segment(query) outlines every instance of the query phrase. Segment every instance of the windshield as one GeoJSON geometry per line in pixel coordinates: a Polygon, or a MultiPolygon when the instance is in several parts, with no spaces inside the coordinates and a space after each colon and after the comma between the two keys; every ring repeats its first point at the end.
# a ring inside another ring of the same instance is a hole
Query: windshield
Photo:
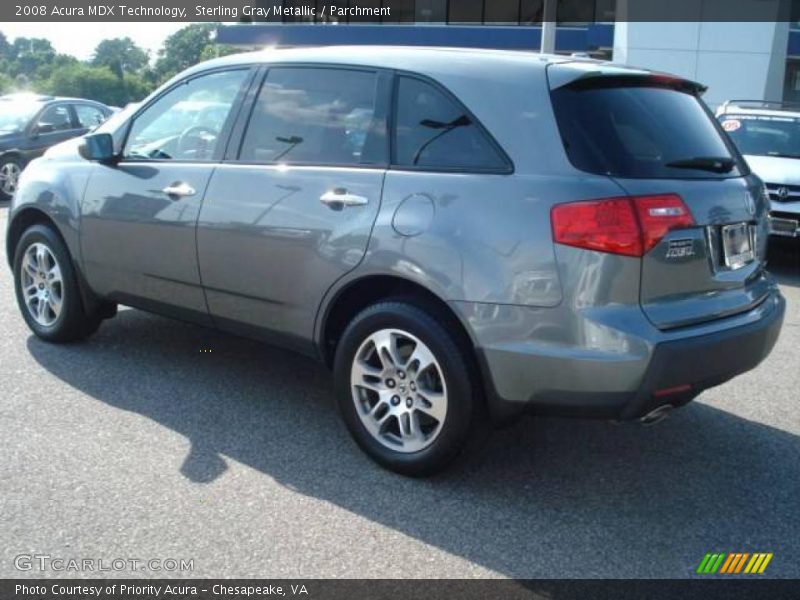
{"type": "Polygon", "coordinates": [[[776,156],[794,158],[800,158],[800,118],[786,116],[746,115],[727,114],[720,117],[720,121],[723,128],[729,135],[742,153],[747,155],[776,156]]]}
{"type": "Polygon", "coordinates": [[[739,162],[700,100],[693,94],[667,87],[650,84],[616,84],[612,81],[602,82],[595,81],[591,83],[579,82],[554,90],[552,100],[565,149],[572,164],[579,169],[593,173],[626,178],[703,178],[740,176],[739,162]]]}
{"type": "Polygon", "coordinates": [[[130,103],[122,109],[108,117],[99,127],[95,129],[95,133],[107,133],[114,134],[120,125],[127,121],[130,116],[135,112],[138,107],[138,103],[130,103]]]}
{"type": "Polygon", "coordinates": [[[41,107],[39,103],[25,102],[11,102],[5,101],[0,103],[0,133],[9,133],[23,130],[33,116],[41,107]]]}

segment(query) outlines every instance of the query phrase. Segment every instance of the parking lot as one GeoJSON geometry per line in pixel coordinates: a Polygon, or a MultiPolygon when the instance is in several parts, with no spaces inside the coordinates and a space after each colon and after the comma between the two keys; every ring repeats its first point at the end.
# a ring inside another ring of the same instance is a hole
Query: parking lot
{"type": "MultiPolygon", "coordinates": [[[[706,552],[774,552],[767,576],[800,578],[800,253],[784,243],[773,254],[771,263],[789,303],[786,322],[775,352],[757,370],[702,395],[696,402],[654,427],[575,420],[529,419],[494,434],[479,457],[431,480],[409,480],[377,468],[350,440],[332,405],[328,372],[310,360],[249,341],[132,310],[123,310],[85,344],[52,346],[32,337],[18,313],[9,269],[0,268],[0,449],[0,576],[93,576],[89,573],[18,571],[13,558],[24,553],[83,559],[192,559],[193,572],[118,571],[101,575],[213,577],[606,577],[689,577],[706,552]]],[[[0,229],[5,232],[6,206],[0,208],[0,229]]]]}

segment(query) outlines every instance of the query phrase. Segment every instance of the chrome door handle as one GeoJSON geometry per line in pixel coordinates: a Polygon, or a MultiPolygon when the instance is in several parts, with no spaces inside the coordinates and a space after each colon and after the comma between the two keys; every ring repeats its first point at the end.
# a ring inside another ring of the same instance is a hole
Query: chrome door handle
{"type": "Polygon", "coordinates": [[[195,195],[196,193],[195,189],[185,182],[176,182],[164,188],[162,192],[167,195],[173,197],[189,197],[195,195]]]}
{"type": "Polygon", "coordinates": [[[345,207],[360,206],[367,205],[369,201],[366,197],[353,194],[351,194],[345,190],[339,189],[327,192],[320,197],[321,202],[335,209],[341,209],[345,207]]]}

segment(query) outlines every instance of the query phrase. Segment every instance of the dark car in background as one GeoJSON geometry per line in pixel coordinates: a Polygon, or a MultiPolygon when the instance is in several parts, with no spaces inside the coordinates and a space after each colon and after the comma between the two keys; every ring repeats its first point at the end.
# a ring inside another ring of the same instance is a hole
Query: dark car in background
{"type": "Polygon", "coordinates": [[[43,154],[46,149],[67,139],[85,134],[104,121],[112,114],[112,109],[102,104],[88,99],[67,98],[30,94],[11,94],[0,97],[0,200],[8,200],[16,190],[19,175],[29,161],[43,154]]]}

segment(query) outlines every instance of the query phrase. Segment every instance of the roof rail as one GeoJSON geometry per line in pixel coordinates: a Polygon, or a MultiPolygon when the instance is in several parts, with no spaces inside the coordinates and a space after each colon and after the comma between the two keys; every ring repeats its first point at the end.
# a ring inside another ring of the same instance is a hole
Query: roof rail
{"type": "Polygon", "coordinates": [[[775,110],[796,111],[800,110],[800,102],[773,101],[767,100],[728,100],[720,107],[723,111],[730,106],[735,106],[741,108],[759,108],[771,110],[775,110]]]}

